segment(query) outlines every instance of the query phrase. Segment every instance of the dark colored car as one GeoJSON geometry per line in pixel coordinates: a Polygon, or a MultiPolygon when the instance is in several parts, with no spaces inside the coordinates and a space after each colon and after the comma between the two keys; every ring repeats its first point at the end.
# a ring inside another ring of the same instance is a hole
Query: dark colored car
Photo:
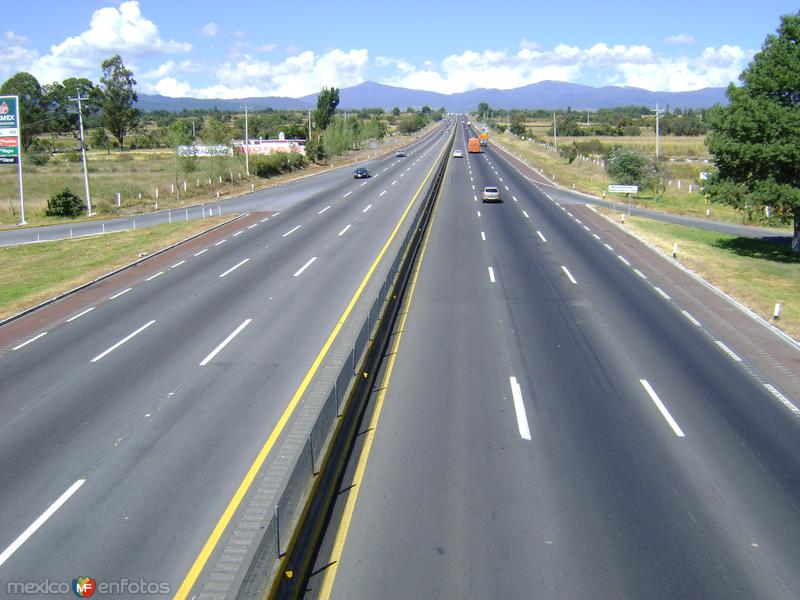
{"type": "Polygon", "coordinates": [[[370,173],[369,173],[368,169],[367,169],[363,167],[358,167],[354,172],[354,179],[368,178],[370,177],[370,173]]]}

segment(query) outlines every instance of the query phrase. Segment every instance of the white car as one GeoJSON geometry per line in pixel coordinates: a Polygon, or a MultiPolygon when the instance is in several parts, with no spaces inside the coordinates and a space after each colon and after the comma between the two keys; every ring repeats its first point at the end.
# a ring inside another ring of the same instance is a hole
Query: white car
{"type": "Polygon", "coordinates": [[[455,150],[453,153],[453,157],[456,158],[462,158],[463,156],[463,154],[461,150],[455,150]]]}

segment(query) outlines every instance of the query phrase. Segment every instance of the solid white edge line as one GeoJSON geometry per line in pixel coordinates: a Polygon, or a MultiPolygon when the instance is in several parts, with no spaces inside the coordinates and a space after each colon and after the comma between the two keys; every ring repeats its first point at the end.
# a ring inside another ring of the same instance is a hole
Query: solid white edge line
{"type": "Polygon", "coordinates": [[[39,339],[45,336],[49,332],[45,331],[26,341],[22,343],[17,346],[12,348],[12,352],[18,350],[39,339]]]}
{"type": "Polygon", "coordinates": [[[701,323],[693,316],[687,311],[685,310],[681,310],[681,312],[685,317],[688,320],[696,326],[701,328],[701,323]]]}
{"type": "Polygon", "coordinates": [[[646,379],[639,379],[640,383],[658,409],[662,416],[667,422],[678,437],[685,437],[683,431],[669,412],[652,387],[646,379]]]}
{"type": "Polygon", "coordinates": [[[194,254],[193,256],[197,257],[208,251],[208,248],[206,248],[194,254]]]}
{"type": "Polygon", "coordinates": [[[253,321],[249,318],[243,322],[230,334],[208,355],[199,363],[199,366],[205,366],[230,342],[246,327],[253,321]]]}
{"type": "Polygon", "coordinates": [[[93,358],[90,362],[94,363],[100,360],[149,327],[156,321],[152,320],[147,323],[121,340],[116,343],[100,354],[93,358]]]}
{"type": "Polygon", "coordinates": [[[351,228],[351,224],[349,224],[337,234],[339,235],[337,236],[341,236],[351,228]]]}
{"type": "Polygon", "coordinates": [[[520,386],[514,376],[510,376],[510,381],[514,406],[516,414],[518,428],[521,438],[527,440],[531,440],[531,436],[523,400],[520,386]]]}
{"type": "Polygon", "coordinates": [[[218,276],[221,278],[224,277],[249,261],[250,261],[250,258],[246,258],[227,270],[218,276]]]}
{"type": "Polygon", "coordinates": [[[283,234],[282,237],[286,237],[291,234],[295,231],[302,227],[302,225],[299,225],[295,227],[283,234]]]}
{"type": "Polygon", "coordinates": [[[66,320],[67,324],[81,317],[94,310],[97,307],[91,307],[73,316],[66,320]]]}
{"type": "Polygon", "coordinates": [[[670,296],[660,288],[656,286],[653,286],[655,291],[665,299],[669,301],[670,300],[671,300],[670,296]]]}
{"type": "Polygon", "coordinates": [[[715,344],[720,348],[730,357],[737,362],[742,362],[742,359],[735,353],[725,344],[721,341],[715,339],[715,344]]]}
{"type": "Polygon", "coordinates": [[[163,274],[164,274],[165,271],[161,271],[145,279],[146,282],[148,282],[158,277],[163,274]]]}
{"type": "Polygon", "coordinates": [[[577,284],[577,282],[570,272],[566,266],[562,265],[561,267],[563,271],[568,278],[573,284],[577,284]]]}
{"type": "Polygon", "coordinates": [[[763,384],[766,389],[787,408],[796,415],[800,416],[800,409],[796,406],[787,398],[773,386],[770,384],[763,384]]]}
{"type": "Polygon", "coordinates": [[[134,288],[128,288],[124,290],[110,297],[109,296],[109,300],[112,300],[117,298],[125,294],[133,289],[134,288]]]}
{"type": "Polygon", "coordinates": [[[300,275],[312,264],[317,260],[317,256],[313,257],[302,266],[298,271],[294,273],[293,277],[297,277],[300,275]]]}
{"type": "Polygon", "coordinates": [[[541,232],[537,230],[537,234],[540,238],[542,242],[546,242],[547,241],[545,237],[541,232]]]}
{"type": "Polygon", "coordinates": [[[331,205],[327,205],[326,207],[319,211],[318,212],[317,214],[320,215],[327,211],[327,210],[331,208],[331,205]]]}
{"type": "Polygon", "coordinates": [[[54,502],[18,537],[0,555],[0,567],[41,527],[60,507],[64,505],[71,496],[85,483],[85,479],[79,479],[74,483],[54,502]]]}
{"type": "Polygon", "coordinates": [[[490,282],[494,283],[496,281],[494,271],[492,267],[488,267],[490,282]]]}

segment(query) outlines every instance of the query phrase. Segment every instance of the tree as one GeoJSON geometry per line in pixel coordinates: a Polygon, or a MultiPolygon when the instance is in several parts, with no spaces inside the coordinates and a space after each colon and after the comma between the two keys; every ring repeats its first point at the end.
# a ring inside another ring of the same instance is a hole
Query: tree
{"type": "Polygon", "coordinates": [[[646,186],[651,165],[651,160],[637,149],[623,146],[616,146],[611,151],[605,162],[605,167],[608,174],[612,177],[615,184],[646,186]]]}
{"type": "Polygon", "coordinates": [[[103,74],[101,80],[104,95],[102,104],[103,118],[106,125],[118,142],[120,150],[122,150],[124,139],[128,131],[138,124],[139,111],[132,106],[139,99],[133,87],[136,83],[133,72],[125,67],[120,56],[116,55],[102,62],[103,74]]]}
{"type": "Polygon", "coordinates": [[[328,126],[334,114],[339,103],[339,89],[334,87],[329,88],[323,87],[321,92],[317,98],[317,106],[314,112],[314,122],[318,130],[325,130],[328,126]]]}
{"type": "Polygon", "coordinates": [[[395,106],[392,110],[391,112],[393,116],[397,117],[398,116],[402,113],[401,112],[399,108],[395,106]]]}
{"type": "Polygon", "coordinates": [[[800,126],[800,12],[783,16],[776,35],[769,35],[760,51],[740,76],[741,86],[729,85],[727,92],[729,106],[713,108],[709,116],[711,129],[706,143],[719,170],[710,177],[706,189],[712,200],[728,204],[742,210],[769,208],[783,219],[794,218],[793,250],[800,254],[800,126]]]}
{"type": "Polygon", "coordinates": [[[90,136],[90,146],[95,148],[106,149],[108,154],[110,154],[110,150],[113,145],[104,127],[100,127],[92,130],[90,136]]]}
{"type": "Polygon", "coordinates": [[[70,99],[80,94],[88,99],[82,101],[82,109],[84,120],[99,113],[103,98],[103,92],[88,79],[84,78],[69,78],[60,83],[55,82],[44,87],[45,101],[51,114],[48,128],[51,134],[62,133],[71,133],[75,139],[79,140],[79,121],[76,102],[70,99]]]}
{"type": "Polygon", "coordinates": [[[427,105],[423,105],[420,111],[423,115],[428,115],[432,112],[430,107],[427,105]]]}
{"type": "Polygon", "coordinates": [[[194,156],[181,156],[179,150],[179,146],[191,146],[193,139],[193,135],[191,125],[185,120],[179,119],[170,126],[167,132],[167,138],[169,145],[175,150],[175,181],[176,197],[179,197],[179,174],[187,174],[196,170],[197,166],[197,158],[194,156]]]}
{"type": "Polygon", "coordinates": [[[526,131],[524,116],[524,114],[520,112],[514,112],[511,117],[510,130],[514,135],[520,136],[525,135],[526,131]]]}
{"type": "Polygon", "coordinates": [[[481,102],[478,104],[477,111],[478,115],[483,115],[489,112],[490,108],[487,102],[481,102]]]}
{"type": "Polygon", "coordinates": [[[0,95],[19,95],[19,105],[20,119],[22,124],[21,137],[22,150],[27,150],[36,134],[44,130],[44,122],[46,118],[46,105],[42,88],[34,76],[26,72],[19,72],[0,85],[0,95]]]}

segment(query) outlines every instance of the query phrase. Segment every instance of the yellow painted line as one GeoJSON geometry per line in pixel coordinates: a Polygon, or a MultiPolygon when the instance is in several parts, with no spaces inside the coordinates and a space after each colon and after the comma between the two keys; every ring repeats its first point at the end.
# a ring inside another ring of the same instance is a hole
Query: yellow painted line
{"type": "MultiPolygon", "coordinates": [[[[435,206],[429,227],[422,244],[420,256],[410,282],[408,295],[401,311],[402,315],[397,327],[398,332],[393,342],[388,363],[375,404],[375,408],[369,423],[363,447],[361,451],[354,475],[351,489],[346,502],[328,561],[329,565],[325,571],[318,595],[318,600],[328,600],[331,595],[338,565],[340,561],[355,508],[361,484],[366,468],[384,401],[390,382],[396,358],[415,289],[417,280],[423,261],[436,213],[435,206]]],[[[442,184],[443,189],[450,163],[448,162],[442,184]]]]}
{"type": "Polygon", "coordinates": [[[320,365],[364,290],[375,270],[385,254],[422,190],[428,181],[434,169],[445,150],[446,145],[437,157],[422,183],[408,204],[391,234],[366,273],[359,286],[304,377],[282,414],[273,430],[262,447],[189,570],[174,597],[175,600],[185,600],[192,589],[221,537],[250,487],[257,474],[289,420],[320,365]]]}

